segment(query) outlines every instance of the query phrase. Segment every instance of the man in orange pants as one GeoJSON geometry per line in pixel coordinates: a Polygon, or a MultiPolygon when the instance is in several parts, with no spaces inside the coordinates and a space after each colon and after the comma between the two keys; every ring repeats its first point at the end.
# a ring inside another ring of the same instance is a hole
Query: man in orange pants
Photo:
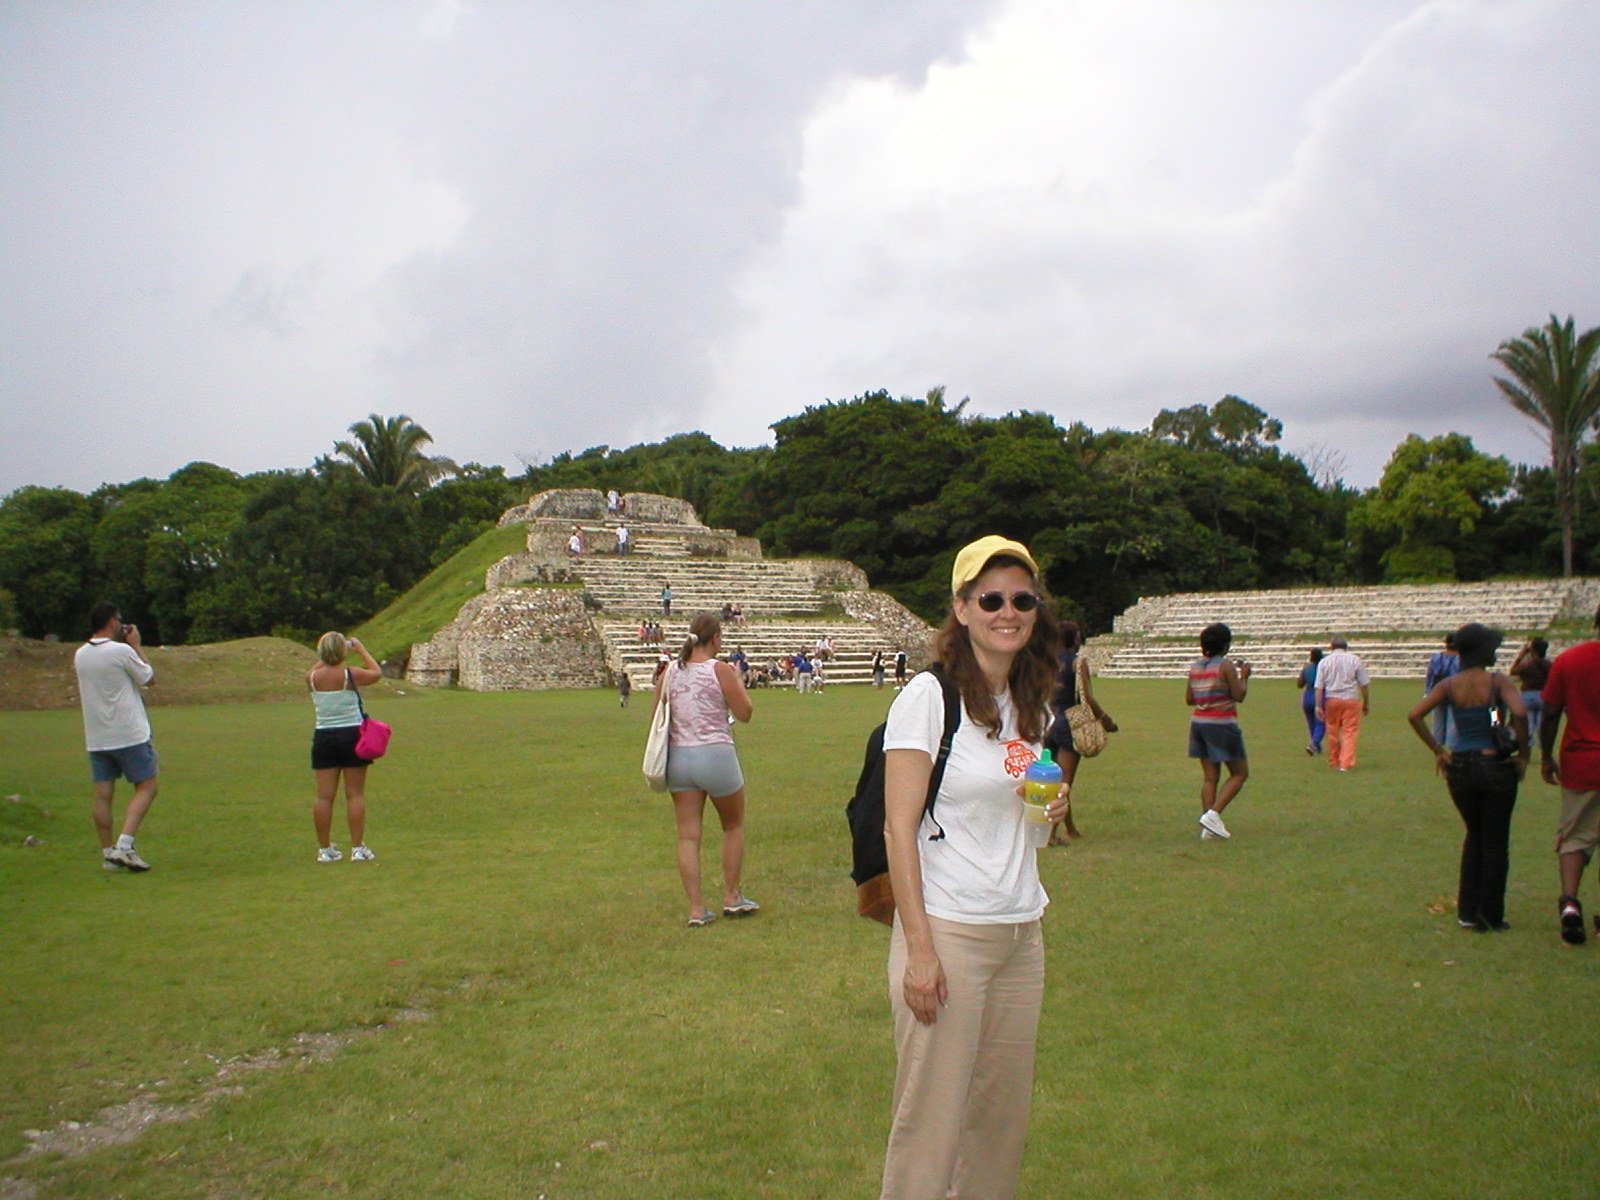
{"type": "Polygon", "coordinates": [[[1325,722],[1329,765],[1339,771],[1346,772],[1354,767],[1361,720],[1369,710],[1369,674],[1362,660],[1348,649],[1348,640],[1342,636],[1335,636],[1330,641],[1331,651],[1319,663],[1316,685],[1316,716],[1325,722]]]}

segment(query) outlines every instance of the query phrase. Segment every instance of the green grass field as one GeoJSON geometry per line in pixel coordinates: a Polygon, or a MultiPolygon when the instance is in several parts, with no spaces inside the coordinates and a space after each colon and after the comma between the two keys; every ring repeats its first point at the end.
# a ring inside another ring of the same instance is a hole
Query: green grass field
{"type": "MultiPolygon", "coordinates": [[[[139,843],[156,868],[142,877],[102,872],[95,849],[76,711],[0,712],[0,1197],[195,1200],[337,1196],[381,1198],[859,1198],[876,1194],[893,1061],[883,967],[887,932],[852,915],[843,809],[863,741],[893,694],[838,687],[817,698],[757,692],[755,723],[739,732],[750,794],[748,892],[764,904],[758,917],[686,929],[667,800],[644,790],[637,768],[648,710],[600,691],[534,694],[428,692],[386,684],[371,699],[398,732],[390,757],[372,769],[369,838],[377,863],[316,865],[309,822],[309,706],[302,701],[168,707],[154,713],[164,788],[139,843]]],[[[1255,775],[1228,815],[1232,842],[1199,842],[1180,685],[1103,680],[1095,690],[1125,728],[1078,781],[1079,844],[1040,853],[1048,889],[1048,979],[1024,1197],[1592,1200],[1599,1189],[1600,1087],[1584,1034],[1600,975],[1600,944],[1568,948],[1555,936],[1554,789],[1526,783],[1514,830],[1509,934],[1463,933],[1450,910],[1460,823],[1402,716],[1416,688],[1380,682],[1357,773],[1339,777],[1308,757],[1293,688],[1259,681],[1243,713],[1255,775]]]]}

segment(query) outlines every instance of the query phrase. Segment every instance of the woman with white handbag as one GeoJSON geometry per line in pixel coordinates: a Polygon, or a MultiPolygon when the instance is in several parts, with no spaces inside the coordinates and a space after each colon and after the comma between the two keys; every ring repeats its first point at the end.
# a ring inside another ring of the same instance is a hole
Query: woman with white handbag
{"type": "Polygon", "coordinates": [[[689,903],[688,925],[699,928],[716,920],[716,911],[705,904],[701,891],[700,851],[705,800],[710,798],[723,830],[722,859],[723,883],[722,916],[744,916],[755,912],[760,906],[741,892],[744,845],[744,782],[730,727],[732,721],[750,722],[753,706],[736,668],[716,658],[721,648],[721,624],[715,616],[700,613],[691,623],[689,634],[677,658],[657,679],[652,717],[651,745],[647,747],[645,772],[655,787],[652,752],[664,736],[666,747],[664,788],[672,794],[677,830],[677,867],[689,903]],[[665,706],[664,720],[657,717],[665,706]]]}

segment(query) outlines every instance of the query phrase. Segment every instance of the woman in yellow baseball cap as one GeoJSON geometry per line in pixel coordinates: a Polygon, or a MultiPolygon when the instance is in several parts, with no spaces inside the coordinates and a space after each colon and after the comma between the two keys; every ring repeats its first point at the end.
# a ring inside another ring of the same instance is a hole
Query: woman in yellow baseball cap
{"type": "MultiPolygon", "coordinates": [[[[898,1065],[881,1197],[904,1200],[963,1195],[1006,1198],[1015,1192],[1030,1109],[1035,1038],[1042,1003],[1044,962],[1040,923],[1048,899],[1038,879],[1035,830],[1047,836],[1049,825],[1025,824],[1020,784],[1040,752],[1059,652],[1059,629],[1030,551],[1019,542],[993,535],[964,546],[954,557],[951,610],[937,637],[938,667],[917,675],[896,697],[885,727],[885,837],[896,910],[888,966],[898,1065]],[[930,813],[926,801],[946,723],[943,676],[961,694],[961,713],[930,813]]],[[[1057,821],[1068,811],[1065,787],[1046,814],[1057,821]]]]}

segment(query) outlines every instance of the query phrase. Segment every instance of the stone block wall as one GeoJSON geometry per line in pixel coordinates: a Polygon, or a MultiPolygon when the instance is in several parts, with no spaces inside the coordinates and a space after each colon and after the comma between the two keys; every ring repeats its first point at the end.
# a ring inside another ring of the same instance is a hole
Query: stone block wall
{"type": "Polygon", "coordinates": [[[679,498],[650,493],[629,492],[622,495],[626,507],[623,519],[631,523],[678,525],[693,527],[704,527],[702,522],[693,506],[688,502],[679,498]]]}
{"type": "MultiPolygon", "coordinates": [[[[508,509],[499,520],[499,526],[545,519],[566,523],[602,522],[611,515],[606,508],[605,493],[595,489],[553,489],[535,495],[525,504],[508,509]]],[[[624,493],[625,511],[622,518],[630,523],[653,524],[694,527],[704,527],[693,506],[685,500],[649,493],[624,493]]]]}
{"type": "Polygon", "coordinates": [[[927,624],[894,598],[884,593],[865,590],[840,592],[838,598],[846,615],[872,624],[880,632],[886,650],[905,649],[911,669],[919,670],[932,660],[934,631],[927,624]]]}
{"type": "Polygon", "coordinates": [[[611,681],[603,640],[576,588],[500,587],[469,602],[454,621],[428,642],[413,647],[407,679],[418,684],[441,685],[455,684],[476,691],[608,686],[611,681]]]}
{"type": "Polygon", "coordinates": [[[554,559],[544,555],[529,553],[507,556],[486,571],[485,584],[489,589],[530,584],[571,584],[580,582],[579,577],[572,569],[563,548],[560,558],[554,559]]]}
{"type": "Polygon", "coordinates": [[[793,566],[808,573],[819,591],[830,592],[846,592],[867,591],[869,584],[866,573],[854,564],[844,560],[822,559],[792,560],[793,566]]]}
{"type": "Polygon", "coordinates": [[[1586,624],[1592,621],[1600,604],[1600,579],[1588,578],[1581,578],[1573,580],[1560,616],[1561,620],[1577,620],[1586,624]]]}

